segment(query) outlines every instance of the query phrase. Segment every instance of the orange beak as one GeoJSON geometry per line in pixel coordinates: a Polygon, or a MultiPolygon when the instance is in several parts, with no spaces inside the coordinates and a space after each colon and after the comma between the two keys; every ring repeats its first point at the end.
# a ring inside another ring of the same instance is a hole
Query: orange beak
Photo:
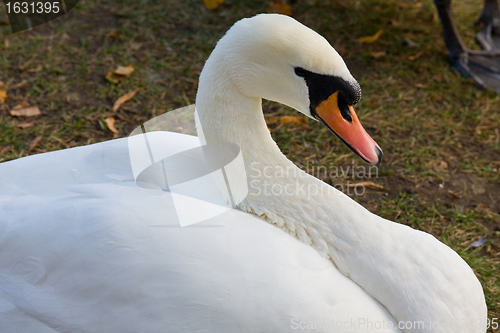
{"type": "Polygon", "coordinates": [[[338,99],[338,92],[336,92],[317,106],[315,110],[320,119],[353,151],[364,160],[369,163],[375,165],[379,163],[382,158],[382,151],[378,144],[371,138],[361,124],[352,106],[343,106],[344,110],[341,112],[338,99]]]}

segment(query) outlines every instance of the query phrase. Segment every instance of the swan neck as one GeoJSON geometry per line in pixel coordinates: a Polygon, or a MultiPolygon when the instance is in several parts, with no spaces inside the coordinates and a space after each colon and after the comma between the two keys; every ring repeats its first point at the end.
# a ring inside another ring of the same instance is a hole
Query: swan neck
{"type": "Polygon", "coordinates": [[[214,64],[208,62],[200,77],[200,84],[196,101],[196,107],[198,118],[197,129],[203,144],[226,142],[237,144],[240,148],[247,168],[255,162],[274,166],[280,160],[288,160],[282,153],[271,136],[263,115],[262,104],[262,98],[247,96],[239,91],[238,87],[232,84],[230,75],[214,68],[214,64]]]}

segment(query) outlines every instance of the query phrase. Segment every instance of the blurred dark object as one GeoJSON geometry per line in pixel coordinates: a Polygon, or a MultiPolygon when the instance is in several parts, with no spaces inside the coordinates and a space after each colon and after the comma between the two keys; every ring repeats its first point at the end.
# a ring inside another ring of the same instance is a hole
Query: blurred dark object
{"type": "Polygon", "coordinates": [[[484,7],[480,17],[476,20],[475,25],[483,23],[483,30],[475,37],[483,49],[482,51],[471,50],[466,48],[451,18],[451,0],[434,0],[443,28],[444,39],[449,52],[449,57],[452,67],[459,73],[465,77],[473,79],[478,86],[485,89],[490,89],[500,93],[500,7],[499,0],[485,0],[484,7]]]}

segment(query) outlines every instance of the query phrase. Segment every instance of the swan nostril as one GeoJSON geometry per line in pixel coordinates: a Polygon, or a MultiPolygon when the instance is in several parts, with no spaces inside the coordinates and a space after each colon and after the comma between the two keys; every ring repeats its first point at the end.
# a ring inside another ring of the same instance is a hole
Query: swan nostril
{"type": "Polygon", "coordinates": [[[342,96],[340,93],[338,96],[337,104],[343,118],[350,123],[352,122],[352,115],[348,105],[346,101],[342,96]]]}

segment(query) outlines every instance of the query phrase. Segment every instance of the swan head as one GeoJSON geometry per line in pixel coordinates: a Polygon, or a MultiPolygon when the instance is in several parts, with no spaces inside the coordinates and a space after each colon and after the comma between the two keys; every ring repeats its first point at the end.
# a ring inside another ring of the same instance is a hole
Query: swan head
{"type": "Polygon", "coordinates": [[[353,107],[361,98],[360,86],[350,73],[342,58],[324,37],[290,17],[277,14],[262,14],[238,21],[219,42],[214,52],[218,54],[219,69],[223,69],[224,73],[243,95],[268,99],[290,106],[307,116],[321,121],[337,135],[347,146],[368,163],[377,164],[381,160],[382,151],[373,139],[369,136],[361,125],[353,107]]]}

